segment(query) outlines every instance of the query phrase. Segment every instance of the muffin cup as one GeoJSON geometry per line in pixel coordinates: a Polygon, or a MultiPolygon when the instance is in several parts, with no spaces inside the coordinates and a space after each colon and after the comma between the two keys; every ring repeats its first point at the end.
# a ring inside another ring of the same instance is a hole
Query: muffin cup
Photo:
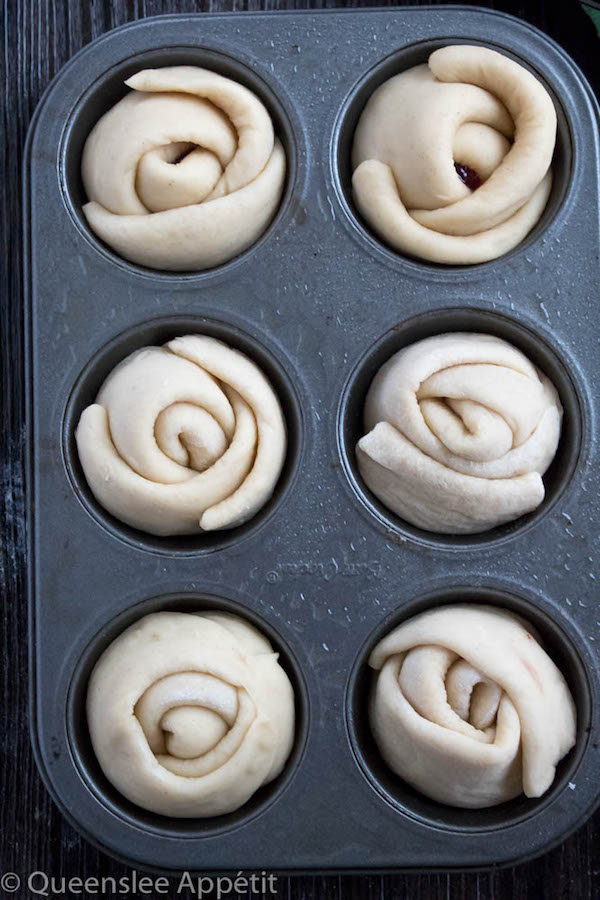
{"type": "Polygon", "coordinates": [[[298,381],[293,372],[288,372],[285,364],[256,339],[232,325],[202,317],[173,316],[143,323],[121,334],[99,350],[76,379],[66,407],[63,422],[63,453],[65,467],[74,490],[86,510],[113,536],[135,548],[170,556],[210,553],[237,543],[256,531],[273,516],[297,477],[302,458],[304,413],[295,385],[298,381]],[[161,537],[149,534],[127,525],[106,511],[94,496],[86,480],[78,455],[75,434],[82,412],[93,403],[100,388],[114,367],[138,349],[148,346],[160,346],[177,337],[195,334],[210,336],[243,353],[255,363],[270,382],[280,402],[286,424],[287,448],[284,465],[271,497],[253,517],[240,526],[201,534],[161,537]]]}
{"type": "Polygon", "coordinates": [[[479,585],[451,585],[405,601],[398,610],[379,624],[359,653],[349,679],[346,710],[348,731],[358,763],[374,789],[401,814],[410,816],[432,827],[469,833],[501,831],[534,819],[533,827],[544,827],[542,820],[556,804],[557,797],[575,785],[588,744],[592,709],[592,690],[585,663],[589,652],[575,630],[554,611],[549,616],[544,599],[532,594],[528,597],[517,595],[501,584],[490,585],[483,582],[479,585]],[[523,794],[512,800],[490,808],[464,809],[439,803],[425,796],[389,769],[377,749],[368,720],[368,700],[378,673],[369,667],[368,659],[376,644],[402,622],[425,611],[456,603],[474,603],[507,610],[520,616],[534,629],[544,648],[564,676],[574,700],[577,712],[577,735],[575,747],[558,763],[555,779],[550,788],[540,798],[528,798],[523,794]]]}
{"type": "Polygon", "coordinates": [[[199,839],[230,832],[260,816],[282,795],[298,769],[306,746],[309,718],[309,700],[301,669],[295,657],[279,634],[254,613],[249,613],[243,603],[219,596],[183,591],[142,600],[107,622],[82,651],[74,670],[68,691],[66,712],[69,749],[82,779],[104,808],[139,830],[167,838],[199,839]],[[103,652],[126,629],[148,614],[165,611],[187,613],[210,612],[226,612],[240,617],[254,625],[271,643],[281,665],[291,682],[295,699],[295,740],[289,757],[282,772],[276,779],[261,787],[242,807],[226,815],[204,818],[172,818],[147,811],[123,797],[104,775],[94,753],[87,726],[86,705],[87,688],[92,670],[103,652]]]}
{"type": "MultiPolygon", "coordinates": [[[[447,266],[410,257],[387,247],[385,243],[362,218],[353,200],[351,154],[355,129],[366,104],[374,91],[389,79],[412,67],[425,64],[432,53],[442,47],[454,44],[467,44],[486,47],[507,56],[533,73],[545,86],[553,100],[557,114],[557,126],[556,143],[552,162],[553,180],[552,189],[542,216],[525,239],[509,252],[498,258],[506,261],[517,253],[525,253],[552,224],[557,219],[562,220],[573,185],[573,173],[578,161],[577,155],[581,150],[572,139],[573,130],[569,112],[562,104],[560,78],[537,57],[519,56],[511,47],[490,41],[477,41],[455,33],[443,39],[418,41],[400,49],[381,60],[356,83],[346,99],[335,126],[332,150],[332,178],[340,204],[343,208],[350,226],[355,229],[357,239],[371,250],[385,255],[391,264],[413,268],[423,267],[423,277],[430,277],[430,270],[449,270],[460,273],[456,277],[468,278],[473,265],[447,266]]],[[[497,259],[476,266],[493,266],[497,259]]]]}
{"type": "Polygon", "coordinates": [[[552,337],[524,322],[494,311],[459,306],[436,309],[399,322],[370,347],[356,365],[344,389],[338,412],[338,432],[339,452],[350,487],[365,509],[378,519],[385,532],[392,532],[400,539],[409,538],[436,549],[449,550],[474,549],[498,545],[518,536],[533,526],[550,511],[568,489],[572,478],[583,455],[582,448],[590,443],[589,402],[576,365],[567,361],[552,344],[552,337]],[[356,443],[366,432],[363,416],[366,395],[375,375],[384,363],[401,349],[426,338],[453,332],[473,332],[499,337],[518,349],[548,377],[557,390],[563,411],[560,440],[553,460],[543,477],[545,492],[544,500],[533,512],[490,530],[468,535],[449,535],[424,530],[395,515],[367,487],[359,471],[356,455],[356,443]]]}
{"type": "Polygon", "coordinates": [[[69,116],[62,136],[60,156],[61,185],[64,204],[82,235],[101,255],[130,272],[157,278],[162,274],[165,278],[198,278],[234,268],[280,228],[287,215],[297,186],[299,145],[301,141],[299,125],[293,122],[293,113],[278,87],[268,84],[260,74],[260,66],[252,59],[245,60],[214,49],[192,46],[163,46],[136,53],[112,66],[92,82],[76,103],[69,116]],[[136,265],[122,258],[92,231],[82,211],[86,198],[81,175],[81,158],[86,139],[98,120],[130,91],[125,84],[126,80],[143,69],[158,68],[171,66],[195,66],[213,71],[246,87],[261,100],[271,117],[275,133],[282,143],[286,156],[287,172],[281,200],[274,218],[252,246],[221,265],[203,272],[165,272],[136,265]]]}

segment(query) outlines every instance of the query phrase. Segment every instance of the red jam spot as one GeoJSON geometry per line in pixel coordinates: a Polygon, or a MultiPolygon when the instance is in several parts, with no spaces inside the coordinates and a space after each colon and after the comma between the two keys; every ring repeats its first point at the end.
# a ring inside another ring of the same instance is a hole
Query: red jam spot
{"type": "Polygon", "coordinates": [[[544,690],[543,683],[538,672],[533,665],[526,660],[521,657],[521,661],[523,665],[529,673],[535,682],[540,691],[543,693],[544,690]]]}
{"type": "Polygon", "coordinates": [[[482,181],[478,173],[467,165],[463,165],[458,163],[453,163],[457,174],[461,180],[470,190],[474,191],[481,186],[482,181]]]}

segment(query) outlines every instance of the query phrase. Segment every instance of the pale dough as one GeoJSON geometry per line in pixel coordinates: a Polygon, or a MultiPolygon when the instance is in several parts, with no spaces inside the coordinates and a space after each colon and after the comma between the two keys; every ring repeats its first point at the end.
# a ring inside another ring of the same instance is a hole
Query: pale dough
{"type": "Polygon", "coordinates": [[[508,611],[474,604],[459,604],[430,610],[403,623],[378,644],[370,656],[370,664],[378,673],[371,697],[370,712],[371,727],[381,753],[392,770],[424,794],[442,803],[465,808],[489,807],[509,800],[524,792],[528,797],[539,797],[552,785],[557,764],[576,743],[576,712],[574,702],[562,674],[529,630],[527,623],[508,611]]]}
{"type": "Polygon", "coordinates": [[[283,466],[287,443],[285,422],[277,396],[268,380],[252,360],[216,339],[202,335],[191,335],[172,340],[163,347],[146,347],[135,352],[116,367],[103,384],[94,404],[83,411],[76,432],[77,447],[85,477],[95,497],[108,511],[127,524],[156,535],[186,534],[234,527],[250,519],[270,499],[283,466]]]}
{"type": "Polygon", "coordinates": [[[243,805],[258,789],[281,773],[294,740],[294,698],[292,686],[269,642],[253,626],[237,616],[219,612],[198,614],[162,612],[148,615],[122,633],[103,653],[91,674],[87,698],[87,719],[94,751],[107,778],[126,798],[147,810],[171,817],[211,817],[231,812],[243,805]]]}
{"type": "Polygon", "coordinates": [[[244,86],[211,71],[189,66],[142,70],[125,82],[132,90],[97,122],[85,144],[82,160],[82,179],[89,202],[82,208],[92,230],[123,257],[141,265],[164,270],[202,270],[227,261],[254,243],[270,222],[279,206],[285,179],[286,163],[284,150],[274,134],[272,121],[262,102],[244,86]]]}
{"type": "Polygon", "coordinates": [[[386,242],[399,251],[440,264],[471,264],[497,258],[519,244],[540,218],[549,197],[552,176],[550,169],[556,137],[556,111],[547,90],[528,70],[502,54],[481,46],[455,45],[433,51],[426,65],[416,66],[384,82],[370,97],[356,127],[352,154],[354,198],[361,214],[386,242]],[[473,191],[456,174],[455,163],[475,169],[483,184],[473,191]]]}
{"type": "Polygon", "coordinates": [[[459,534],[482,532],[534,510],[544,499],[543,475],[555,455],[560,435],[562,408],[555,387],[520,351],[500,338],[484,334],[456,332],[427,338],[399,351],[384,364],[375,377],[368,392],[363,413],[367,434],[357,443],[357,462],[366,485],[389,509],[416,526],[438,533],[459,534]]]}

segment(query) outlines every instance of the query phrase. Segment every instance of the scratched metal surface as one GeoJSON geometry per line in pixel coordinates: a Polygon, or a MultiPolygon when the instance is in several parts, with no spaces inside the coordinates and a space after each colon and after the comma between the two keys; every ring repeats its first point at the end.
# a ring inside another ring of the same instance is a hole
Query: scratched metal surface
{"type": "MultiPolygon", "coordinates": [[[[56,813],[43,791],[31,766],[24,720],[23,602],[24,598],[23,555],[22,484],[20,480],[22,385],[19,344],[20,323],[19,282],[10,280],[9,303],[3,305],[7,332],[14,340],[15,350],[10,358],[6,411],[11,431],[3,430],[3,438],[10,442],[5,497],[7,512],[8,540],[3,543],[6,591],[4,652],[6,679],[3,696],[8,699],[8,719],[15,721],[15,727],[6,729],[2,748],[4,757],[2,802],[3,845],[0,860],[5,868],[17,869],[26,863],[36,868],[44,864],[51,870],[78,874],[85,869],[89,873],[124,870],[82,841],[56,813]],[[15,633],[21,633],[21,644],[15,638],[15,633]],[[10,745],[5,741],[8,733],[12,735],[10,745]],[[27,796],[27,802],[17,801],[18,797],[27,796]]],[[[347,666],[347,659],[337,660],[330,651],[352,638],[358,649],[365,633],[367,614],[361,610],[370,608],[378,584],[385,572],[393,582],[407,569],[404,564],[400,570],[383,556],[383,543],[379,553],[360,553],[358,542],[338,541],[330,554],[324,556],[322,540],[317,530],[302,534],[304,552],[284,555],[278,549],[283,538],[281,521],[275,529],[271,522],[260,539],[272,528],[268,554],[275,564],[248,566],[248,559],[239,559],[243,548],[224,550],[232,564],[227,577],[212,577],[211,584],[228,595],[235,581],[235,589],[251,595],[257,603],[256,609],[277,619],[283,617],[291,635],[299,636],[297,656],[305,650],[301,637],[308,616],[323,623],[326,648],[315,646],[301,663],[309,667],[317,665],[322,678],[329,682],[341,677],[347,666]],[[348,592],[347,585],[356,585],[353,601],[358,614],[336,612],[329,623],[327,609],[331,583],[341,585],[338,596],[348,592]],[[232,570],[237,564],[240,572],[232,577],[232,570]]],[[[515,896],[533,896],[537,885],[538,895],[544,878],[551,878],[553,886],[560,884],[561,896],[592,896],[595,877],[591,852],[594,823],[547,856],[544,862],[522,867],[516,871],[483,876],[402,876],[362,879],[293,879],[284,881],[283,891],[295,896],[338,896],[354,893],[358,896],[384,895],[393,896],[435,896],[452,889],[452,896],[467,895],[476,889],[480,895],[494,896],[500,889],[505,897],[511,889],[515,896]]],[[[132,18],[135,14],[187,10],[187,5],[176,4],[139,8],[117,3],[92,7],[89,20],[73,3],[69,8],[68,27],[61,27],[64,11],[49,7],[47,19],[43,14],[38,19],[38,30],[29,31],[24,16],[32,10],[18,6],[16,21],[13,10],[8,9],[7,24],[17,30],[20,36],[19,49],[29,64],[16,67],[20,93],[12,98],[18,112],[17,121],[22,131],[40,90],[47,82],[47,70],[50,65],[58,67],[85,39],[82,33],[95,36],[106,28],[132,18]],[[37,66],[30,63],[36,53],[37,66]]],[[[296,500],[306,503],[306,513],[326,526],[325,531],[336,532],[340,517],[351,508],[351,502],[340,487],[338,503],[344,497],[343,510],[318,499],[299,498],[296,484],[296,500]]],[[[214,576],[214,559],[186,562],[181,579],[189,586],[197,582],[204,590],[209,586],[207,576],[198,577],[207,560],[214,576]]],[[[137,553],[136,580],[156,577],[159,569],[156,559],[137,553]]],[[[268,324],[283,346],[286,340],[286,323],[278,323],[273,309],[268,324]]],[[[309,407],[330,417],[331,409],[319,409],[315,401],[318,393],[314,384],[300,389],[311,395],[309,407]]],[[[410,547],[408,567],[423,568],[423,551],[410,547]]],[[[307,452],[317,471],[323,460],[314,458],[324,448],[315,440],[307,452]]],[[[342,715],[336,704],[322,703],[321,715],[342,715]]],[[[249,301],[261,305],[251,282],[244,283],[249,301]]],[[[223,299],[215,287],[212,312],[218,316],[223,299]]],[[[555,570],[548,580],[556,595],[560,594],[560,581],[555,570]]],[[[16,193],[8,193],[9,210],[15,218],[16,193]]],[[[86,582],[85,578],[75,587],[75,595],[85,596],[86,582]]],[[[556,36],[564,38],[569,29],[556,21],[556,36]]],[[[374,340],[385,327],[372,327],[368,333],[374,340]]],[[[90,634],[96,630],[99,621],[91,620],[86,624],[90,634]]],[[[99,533],[98,524],[89,520],[90,535],[99,533]]],[[[335,344],[328,337],[322,344],[327,353],[335,344]]],[[[502,573],[501,554],[496,553],[496,570],[502,573]]],[[[462,555],[455,573],[464,572],[465,560],[462,555]]],[[[306,250],[314,245],[310,233],[304,240],[306,250]]],[[[133,322],[146,318],[138,306],[133,322]]],[[[303,275],[299,270],[293,283],[303,285],[303,275]]],[[[18,279],[18,267],[13,265],[10,279],[18,279]]],[[[295,521],[287,521],[284,527],[293,533],[295,521]]],[[[384,609],[393,608],[393,600],[384,599],[384,609]]],[[[85,362],[85,349],[82,349],[78,364],[85,362]]],[[[328,369],[324,368],[315,378],[326,377],[328,369]]],[[[6,163],[14,167],[16,161],[10,155],[6,163]]],[[[10,247],[17,251],[19,243],[12,240],[10,247]]],[[[210,306],[202,303],[202,312],[211,311],[210,306]]],[[[87,569],[87,577],[94,578],[93,570],[87,569]]],[[[167,580],[161,582],[161,591],[167,587],[167,580]]],[[[365,330],[365,322],[358,322],[358,326],[365,330]]],[[[362,519],[367,531],[373,529],[362,519]]],[[[65,382],[73,375],[65,373],[65,382]]],[[[317,311],[327,316],[322,307],[317,311]]],[[[74,608],[74,621],[79,621],[74,608]]],[[[99,564],[98,577],[103,574],[99,564]]],[[[285,515],[285,505],[279,515],[285,515]]],[[[249,326],[252,318],[248,310],[249,326]]],[[[298,246],[298,233],[294,245],[298,246]]]]}

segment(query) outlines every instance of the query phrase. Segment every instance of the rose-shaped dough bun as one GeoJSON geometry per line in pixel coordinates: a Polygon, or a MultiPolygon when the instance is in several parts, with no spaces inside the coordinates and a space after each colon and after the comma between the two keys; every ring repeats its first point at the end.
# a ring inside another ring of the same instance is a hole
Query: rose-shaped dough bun
{"type": "Polygon", "coordinates": [[[292,748],[294,736],[294,691],[268,640],[251,625],[237,616],[219,612],[198,614],[163,612],[148,615],[122,633],[103,653],[90,676],[87,699],[87,717],[93,748],[106,777],[124,796],[145,809],[172,817],[205,817],[221,815],[238,809],[264,784],[274,779],[282,770],[292,748]]]}
{"type": "Polygon", "coordinates": [[[529,797],[540,797],[554,781],[556,765],[574,745],[576,737],[576,714],[573,700],[563,676],[521,618],[505,610],[474,604],[460,604],[430,610],[401,624],[376,646],[368,662],[378,673],[370,700],[371,728],[380,751],[390,768],[422,793],[439,802],[459,807],[478,808],[493,806],[525,793],[529,797]]]}
{"type": "Polygon", "coordinates": [[[498,52],[480,46],[458,45],[433,51],[426,65],[419,65],[389,79],[376,90],[367,103],[356,128],[352,155],[354,196],[359,211],[380,236],[395,249],[436,263],[471,264],[497,258],[519,244],[541,217],[551,189],[551,165],[556,135],[556,114],[552,100],[543,85],[525,68],[498,52]]]}
{"type": "Polygon", "coordinates": [[[544,500],[543,474],[554,457],[560,435],[562,409],[555,387],[520,351],[501,339],[490,335],[458,332],[427,338],[403,349],[390,358],[377,373],[368,392],[363,415],[368,433],[357,443],[357,462],[366,485],[388,508],[416,526],[438,533],[463,534],[482,532],[534,510],[544,500]]]}
{"type": "Polygon", "coordinates": [[[76,432],[77,448],[85,477],[96,499],[114,516],[134,527],[156,535],[188,534],[234,527],[252,518],[271,496],[280,475],[286,452],[286,428],[279,401],[269,382],[253,361],[216,339],[200,334],[174,339],[163,347],[146,347],[135,352],[116,367],[103,384],[94,404],[83,411],[76,432]]]}
{"type": "Polygon", "coordinates": [[[285,179],[286,162],[284,150],[274,134],[272,121],[262,102],[244,86],[206,69],[189,66],[142,70],[125,82],[132,90],[97,122],[85,143],[82,160],[82,179],[89,202],[82,208],[92,230],[124,258],[151,268],[170,270],[199,270],[219,265],[245,250],[264,232],[279,206],[285,179]]]}

